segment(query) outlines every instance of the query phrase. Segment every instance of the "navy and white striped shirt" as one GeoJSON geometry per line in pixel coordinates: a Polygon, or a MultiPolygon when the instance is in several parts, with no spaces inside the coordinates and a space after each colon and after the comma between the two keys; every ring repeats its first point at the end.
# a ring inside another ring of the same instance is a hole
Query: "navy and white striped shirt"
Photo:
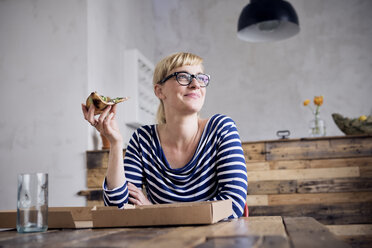
{"type": "Polygon", "coordinates": [[[156,125],[143,126],[135,131],[130,141],[125,154],[124,164],[126,179],[124,185],[111,190],[107,189],[106,179],[103,183],[105,205],[122,207],[128,202],[129,192],[127,187],[127,180],[140,188],[145,185],[148,199],[153,203],[165,203],[222,200],[232,198],[234,214],[229,218],[236,218],[243,215],[247,194],[247,173],[244,156],[239,135],[234,121],[230,118],[220,114],[216,114],[208,120],[203,132],[197,148],[191,160],[183,168],[172,169],[163,152],[156,129],[156,125]]]}

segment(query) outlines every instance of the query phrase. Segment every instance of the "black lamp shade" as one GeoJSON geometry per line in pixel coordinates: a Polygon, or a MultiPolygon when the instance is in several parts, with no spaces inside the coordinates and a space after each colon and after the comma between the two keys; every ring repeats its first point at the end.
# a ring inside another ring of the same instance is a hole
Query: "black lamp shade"
{"type": "Polygon", "coordinates": [[[251,0],[251,3],[244,7],[240,15],[238,23],[238,38],[242,40],[253,42],[257,42],[276,41],[286,39],[297,34],[300,31],[298,18],[296,12],[289,2],[281,0],[251,0]]]}

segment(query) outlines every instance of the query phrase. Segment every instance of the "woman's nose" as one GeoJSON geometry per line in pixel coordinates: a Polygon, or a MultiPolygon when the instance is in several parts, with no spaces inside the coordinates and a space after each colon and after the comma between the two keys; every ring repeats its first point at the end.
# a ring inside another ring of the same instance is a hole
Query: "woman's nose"
{"type": "Polygon", "coordinates": [[[191,83],[190,81],[189,87],[194,88],[200,88],[200,84],[198,80],[194,77],[193,76],[191,83]]]}

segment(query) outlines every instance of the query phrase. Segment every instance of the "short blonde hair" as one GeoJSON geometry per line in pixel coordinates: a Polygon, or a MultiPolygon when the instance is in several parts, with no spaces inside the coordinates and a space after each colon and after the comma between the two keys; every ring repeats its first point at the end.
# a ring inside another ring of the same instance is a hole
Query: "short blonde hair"
{"type": "MultiPolygon", "coordinates": [[[[170,55],[166,57],[159,61],[155,68],[153,78],[153,85],[160,84],[160,81],[168,75],[170,71],[176,68],[187,65],[192,65],[190,66],[198,65],[202,65],[203,59],[195,54],[183,52],[179,52],[170,55]]],[[[162,103],[161,99],[158,108],[156,118],[158,124],[165,124],[166,120],[163,101],[162,103]]]]}

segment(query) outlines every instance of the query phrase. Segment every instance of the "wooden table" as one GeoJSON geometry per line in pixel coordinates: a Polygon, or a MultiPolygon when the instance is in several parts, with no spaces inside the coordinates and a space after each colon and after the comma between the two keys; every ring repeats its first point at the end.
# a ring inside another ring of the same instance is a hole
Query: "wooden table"
{"type": "Polygon", "coordinates": [[[349,247],[349,245],[337,239],[326,227],[310,217],[290,217],[270,216],[242,218],[210,225],[173,227],[147,227],[125,228],[87,229],[71,230],[73,229],[51,230],[44,233],[38,233],[20,234],[13,230],[0,232],[0,247],[115,247],[134,247],[139,248],[162,247],[196,247],[200,248],[219,247],[292,247],[299,247],[303,248],[310,247],[349,247]]]}

